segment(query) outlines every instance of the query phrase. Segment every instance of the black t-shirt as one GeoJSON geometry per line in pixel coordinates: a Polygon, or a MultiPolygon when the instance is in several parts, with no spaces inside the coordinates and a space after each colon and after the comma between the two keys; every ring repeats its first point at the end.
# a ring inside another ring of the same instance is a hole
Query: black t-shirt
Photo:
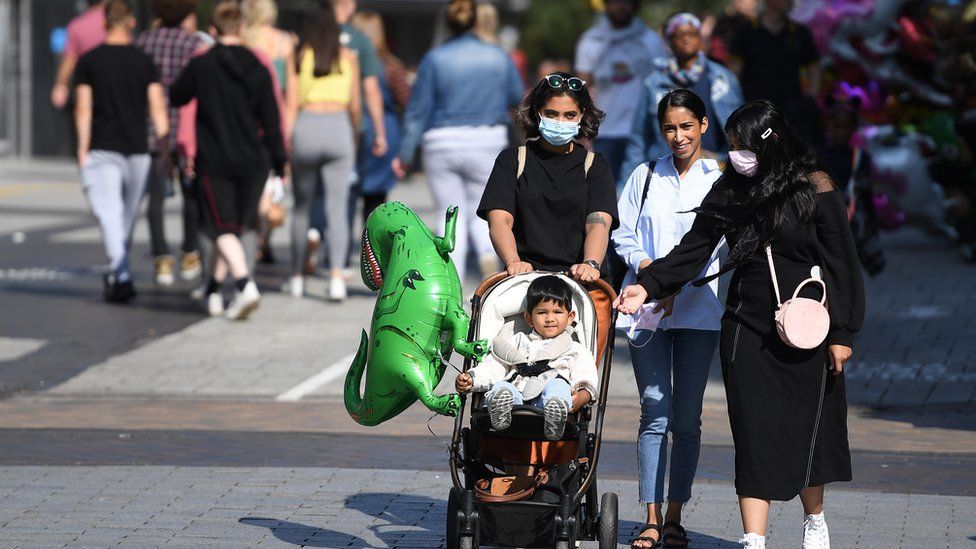
{"type": "Polygon", "coordinates": [[[112,151],[127,155],[148,153],[147,134],[148,86],[159,81],[158,73],[151,57],[135,46],[102,44],[80,57],[76,66],[74,78],[77,85],[87,85],[92,87],[92,123],[90,149],[112,151]]]}
{"type": "Polygon", "coordinates": [[[802,97],[802,89],[800,79],[800,69],[819,60],[819,55],[810,32],[805,26],[789,21],[780,32],[773,34],[758,22],[751,22],[742,26],[735,35],[731,48],[731,54],[742,59],[742,76],[741,81],[746,101],[768,99],[783,107],[789,107],[802,97]]]}
{"type": "Polygon", "coordinates": [[[546,150],[536,142],[528,142],[524,174],[516,181],[519,147],[511,147],[501,152],[497,158],[477,212],[480,218],[487,219],[489,211],[498,209],[507,211],[514,216],[513,230],[520,258],[539,270],[561,271],[582,261],[586,216],[594,212],[604,212],[612,217],[611,231],[618,226],[615,183],[609,166],[603,156],[597,152],[588,174],[584,178],[585,149],[577,144],[571,153],[557,154],[546,150]]]}

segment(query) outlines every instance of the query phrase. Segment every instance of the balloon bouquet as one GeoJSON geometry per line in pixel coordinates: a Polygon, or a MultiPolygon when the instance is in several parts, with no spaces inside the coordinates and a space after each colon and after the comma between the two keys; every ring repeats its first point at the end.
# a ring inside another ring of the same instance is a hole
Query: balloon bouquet
{"type": "Polygon", "coordinates": [[[874,204],[879,227],[891,231],[907,223],[970,246],[976,241],[976,174],[973,168],[972,151],[976,144],[976,64],[972,55],[976,48],[976,2],[921,0],[801,0],[792,14],[795,20],[810,26],[833,80],[826,89],[833,100],[848,101],[855,97],[859,100],[861,119],[871,124],[860,129],[854,137],[854,145],[869,153],[873,162],[874,204]],[[965,112],[972,112],[973,123],[967,126],[965,112]]]}

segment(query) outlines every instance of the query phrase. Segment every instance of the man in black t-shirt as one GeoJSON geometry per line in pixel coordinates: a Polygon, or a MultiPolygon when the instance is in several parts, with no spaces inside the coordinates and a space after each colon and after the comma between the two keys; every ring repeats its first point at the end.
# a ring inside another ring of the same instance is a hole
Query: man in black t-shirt
{"type": "Polygon", "coordinates": [[[78,61],[75,74],[77,99],[75,117],[78,139],[78,159],[84,189],[93,212],[99,223],[109,263],[109,272],[105,277],[105,296],[106,301],[123,303],[135,296],[128,259],[131,232],[147,182],[150,164],[147,139],[147,114],[151,116],[158,140],[165,142],[169,131],[164,95],[152,59],[139,49],[131,45],[135,20],[131,7],[126,0],[109,0],[104,5],[107,31],[105,43],[85,54],[78,61]]]}
{"type": "Polygon", "coordinates": [[[790,20],[788,16],[792,6],[792,0],[767,0],[763,12],[757,20],[747,23],[736,32],[731,48],[730,68],[738,74],[746,101],[765,99],[773,101],[785,111],[790,121],[804,138],[815,143],[822,142],[822,131],[819,121],[819,114],[814,99],[820,86],[819,54],[810,31],[803,25],[790,20]]]}
{"type": "Polygon", "coordinates": [[[196,124],[198,152],[195,164],[198,192],[205,229],[216,244],[213,271],[206,289],[208,310],[212,315],[223,314],[230,320],[244,320],[259,303],[260,293],[250,275],[245,253],[240,237],[243,231],[255,229],[258,213],[258,201],[268,174],[269,154],[271,166],[278,176],[284,177],[286,157],[280,125],[280,117],[270,73],[251,51],[241,45],[243,19],[236,1],[224,0],[215,6],[212,21],[218,35],[217,44],[205,53],[193,59],[170,88],[170,97],[174,106],[181,106],[196,98],[198,102],[196,124]],[[229,273],[235,280],[236,290],[235,297],[225,310],[219,290],[229,273]]]}

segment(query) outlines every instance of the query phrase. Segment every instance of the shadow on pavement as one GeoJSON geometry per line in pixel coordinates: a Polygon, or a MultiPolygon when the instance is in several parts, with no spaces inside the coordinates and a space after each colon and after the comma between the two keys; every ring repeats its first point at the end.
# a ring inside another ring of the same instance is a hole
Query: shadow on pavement
{"type": "Polygon", "coordinates": [[[890,421],[906,422],[918,427],[935,427],[947,429],[970,431],[976,431],[976,404],[955,404],[946,406],[928,405],[921,408],[907,409],[876,410],[870,413],[870,417],[890,421]]]}
{"type": "MultiPolygon", "coordinates": [[[[705,549],[734,549],[742,547],[738,543],[695,532],[691,529],[686,526],[689,540],[689,547],[705,549]]],[[[632,540],[639,535],[644,524],[625,520],[618,523],[618,544],[622,544],[629,547],[632,540]]]]}
{"type": "Polygon", "coordinates": [[[312,547],[336,547],[340,545],[365,548],[369,546],[366,541],[354,535],[297,523],[268,518],[256,517],[244,517],[237,521],[241,524],[266,528],[279,540],[299,546],[312,547]]]}

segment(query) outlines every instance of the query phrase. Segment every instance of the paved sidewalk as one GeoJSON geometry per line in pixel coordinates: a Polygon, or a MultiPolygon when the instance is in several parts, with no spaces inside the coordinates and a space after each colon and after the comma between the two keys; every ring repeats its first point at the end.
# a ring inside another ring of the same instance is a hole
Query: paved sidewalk
{"type": "MultiPolygon", "coordinates": [[[[219,548],[265,547],[442,548],[449,476],[430,472],[323,468],[61,467],[0,467],[0,546],[12,548],[81,547],[196,547],[219,548]]],[[[976,539],[976,511],[971,498],[834,491],[828,491],[827,515],[834,547],[849,549],[972,548],[976,539]]],[[[683,516],[691,535],[692,548],[733,549],[741,531],[733,488],[727,483],[699,482],[683,516]]],[[[798,547],[803,513],[797,501],[772,505],[769,547],[798,547]]],[[[617,492],[621,502],[619,543],[623,546],[643,522],[635,497],[636,482],[602,481],[600,490],[617,492]]]]}

